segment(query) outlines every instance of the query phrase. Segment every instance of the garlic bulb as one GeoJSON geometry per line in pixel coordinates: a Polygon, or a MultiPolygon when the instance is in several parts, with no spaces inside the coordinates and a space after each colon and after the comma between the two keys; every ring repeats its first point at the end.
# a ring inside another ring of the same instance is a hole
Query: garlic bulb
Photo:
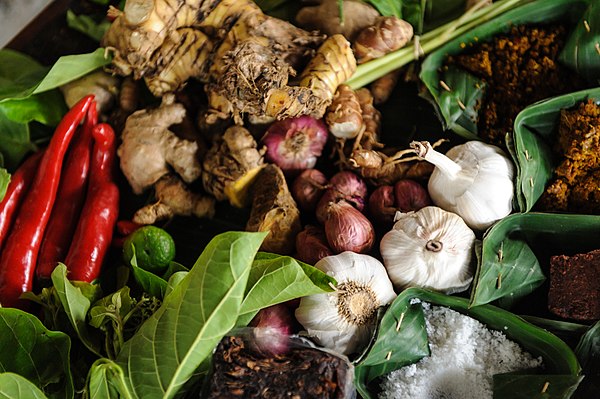
{"type": "Polygon", "coordinates": [[[429,180],[428,187],[430,196],[434,204],[448,211],[458,214],[474,230],[484,230],[500,219],[510,214],[512,210],[512,201],[514,193],[513,179],[515,174],[514,165],[501,149],[495,146],[478,141],[470,141],[454,147],[444,155],[434,150],[428,142],[412,142],[411,146],[420,157],[436,166],[429,180]]]}
{"type": "Polygon", "coordinates": [[[429,288],[449,294],[466,290],[473,279],[473,272],[470,266],[472,250],[475,240],[475,234],[458,215],[434,206],[428,206],[416,212],[406,213],[397,213],[396,222],[391,230],[385,234],[380,243],[380,250],[386,270],[395,287],[402,289],[411,286],[416,286],[429,288]]]}
{"type": "Polygon", "coordinates": [[[377,308],[389,304],[396,296],[391,282],[384,267],[379,260],[367,255],[347,251],[337,255],[325,257],[315,264],[316,267],[335,278],[338,284],[334,292],[312,295],[301,298],[300,304],[295,313],[297,319],[312,337],[321,345],[345,354],[355,353],[368,344],[375,327],[377,308]]]}

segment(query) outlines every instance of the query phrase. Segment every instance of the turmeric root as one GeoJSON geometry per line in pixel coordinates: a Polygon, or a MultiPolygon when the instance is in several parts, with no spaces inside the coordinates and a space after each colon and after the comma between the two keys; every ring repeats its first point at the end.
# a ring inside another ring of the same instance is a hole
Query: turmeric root
{"type": "Polygon", "coordinates": [[[228,128],[222,136],[216,137],[214,143],[205,156],[203,163],[202,179],[205,190],[212,195],[219,201],[229,200],[232,205],[238,207],[245,207],[249,202],[249,188],[264,165],[264,156],[265,149],[257,149],[257,143],[247,129],[240,126],[235,125],[228,128]]]}
{"type": "Polygon", "coordinates": [[[265,15],[255,3],[249,0],[128,0],[123,12],[112,10],[116,18],[102,40],[102,45],[113,52],[112,71],[122,75],[133,74],[136,79],[143,78],[152,93],[159,96],[181,89],[188,79],[195,78],[207,84],[205,88],[216,117],[234,116],[239,123],[243,113],[256,113],[264,109],[265,98],[258,95],[287,85],[288,75],[292,76],[296,68],[300,68],[324,40],[321,34],[307,32],[281,20],[265,15]],[[236,56],[245,52],[245,56],[240,59],[236,56]]]}
{"type": "Polygon", "coordinates": [[[134,222],[140,224],[153,224],[160,220],[168,219],[176,215],[188,216],[192,215],[201,218],[213,218],[215,210],[215,202],[214,198],[191,192],[181,180],[175,174],[169,174],[164,176],[159,180],[154,185],[157,202],[144,207],[138,210],[133,217],[134,222]]]}
{"type": "Polygon", "coordinates": [[[260,173],[252,189],[253,193],[253,199],[251,213],[246,226],[246,231],[270,231],[262,243],[261,250],[281,254],[294,254],[296,236],[302,229],[299,210],[289,190],[282,170],[274,164],[268,164],[260,173]]]}
{"type": "Polygon", "coordinates": [[[172,169],[186,182],[190,183],[199,178],[202,171],[200,162],[197,155],[199,147],[197,142],[181,139],[168,129],[172,125],[182,123],[186,112],[183,106],[166,97],[160,107],[153,109],[136,111],[128,117],[122,135],[122,142],[117,151],[120,161],[121,169],[132,188],[135,194],[140,194],[172,169]]]}

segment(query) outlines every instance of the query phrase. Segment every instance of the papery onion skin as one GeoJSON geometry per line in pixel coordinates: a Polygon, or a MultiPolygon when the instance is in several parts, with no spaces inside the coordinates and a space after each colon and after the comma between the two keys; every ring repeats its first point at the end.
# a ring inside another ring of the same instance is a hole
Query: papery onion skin
{"type": "Polygon", "coordinates": [[[346,251],[350,251],[361,254],[367,253],[371,250],[375,240],[375,234],[373,226],[369,220],[361,212],[345,201],[330,204],[327,220],[325,222],[325,233],[330,247],[336,253],[340,253],[346,251]]]}
{"type": "Polygon", "coordinates": [[[293,331],[294,318],[291,310],[284,304],[276,304],[260,310],[250,323],[250,327],[254,327],[254,346],[260,352],[272,356],[283,354],[289,351],[289,336],[293,331]]]}
{"type": "Polygon", "coordinates": [[[368,189],[366,184],[362,178],[354,173],[349,171],[342,171],[335,174],[329,181],[329,186],[317,204],[316,211],[316,215],[317,219],[320,223],[324,224],[328,216],[329,207],[333,203],[337,203],[343,200],[352,205],[361,212],[364,210],[367,199],[368,189]]]}
{"type": "Polygon", "coordinates": [[[432,201],[426,188],[416,181],[409,179],[400,179],[394,185],[394,190],[395,204],[399,211],[404,212],[416,211],[425,207],[432,205],[432,201]]]}
{"type": "Polygon", "coordinates": [[[302,211],[311,213],[315,211],[318,202],[326,189],[327,179],[323,173],[317,169],[306,169],[297,176],[294,180],[291,187],[291,192],[299,207],[302,211]]]}
{"type": "Polygon", "coordinates": [[[311,265],[316,264],[321,259],[327,256],[330,256],[334,254],[332,250],[329,247],[325,233],[322,228],[312,225],[307,225],[296,237],[296,252],[297,250],[296,258],[311,265]]]}
{"type": "Polygon", "coordinates": [[[371,194],[368,201],[370,214],[377,222],[390,226],[394,219],[397,209],[395,205],[394,187],[387,185],[383,185],[375,189],[371,194]]]}
{"type": "Polygon", "coordinates": [[[266,160],[277,165],[288,175],[296,175],[305,169],[309,169],[314,167],[327,141],[328,135],[327,127],[323,121],[306,115],[298,117],[279,120],[275,121],[267,130],[262,140],[267,149],[265,156],[266,160]]]}

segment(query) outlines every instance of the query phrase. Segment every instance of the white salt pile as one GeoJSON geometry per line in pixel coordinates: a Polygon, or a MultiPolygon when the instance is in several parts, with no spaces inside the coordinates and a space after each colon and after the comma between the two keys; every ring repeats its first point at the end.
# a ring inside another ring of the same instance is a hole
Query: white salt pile
{"type": "Polygon", "coordinates": [[[539,366],[542,362],[542,358],[534,359],[532,355],[523,351],[518,344],[509,340],[501,332],[489,330],[485,325],[474,319],[447,308],[435,306],[423,303],[431,356],[423,358],[418,362],[390,373],[383,379],[380,399],[484,399],[493,397],[492,378],[494,374],[509,372],[539,366]]]}

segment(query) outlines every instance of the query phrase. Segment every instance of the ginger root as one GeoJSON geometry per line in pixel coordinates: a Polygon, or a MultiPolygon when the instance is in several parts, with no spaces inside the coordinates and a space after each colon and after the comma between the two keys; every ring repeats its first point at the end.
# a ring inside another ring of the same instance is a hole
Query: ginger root
{"type": "Polygon", "coordinates": [[[235,125],[228,128],[222,136],[216,137],[214,143],[205,156],[203,163],[202,183],[206,191],[211,194],[219,201],[229,200],[232,205],[238,207],[245,207],[249,202],[248,190],[260,171],[264,166],[264,155],[265,149],[258,149],[256,142],[248,130],[240,126],[235,125]]]}
{"type": "Polygon", "coordinates": [[[296,237],[302,229],[300,218],[300,212],[289,190],[282,170],[276,164],[268,164],[260,173],[252,188],[253,194],[253,199],[251,213],[246,226],[246,231],[259,232],[270,231],[261,246],[261,250],[286,255],[294,254],[296,237]]]}
{"type": "Polygon", "coordinates": [[[111,9],[116,18],[102,40],[102,45],[113,53],[112,71],[122,75],[132,74],[137,79],[144,79],[151,92],[157,96],[179,90],[192,77],[205,83],[210,105],[216,117],[222,118],[233,116],[237,123],[241,123],[243,113],[265,114],[266,93],[273,89],[279,89],[287,86],[288,78],[310,58],[323,40],[323,35],[307,32],[284,21],[265,15],[253,1],[246,0],[128,0],[123,12],[111,9]]]}
{"type": "Polygon", "coordinates": [[[209,196],[200,195],[189,190],[179,177],[173,174],[167,174],[157,181],[154,186],[157,202],[146,206],[138,210],[133,217],[134,222],[140,224],[153,224],[160,220],[168,219],[176,215],[188,216],[193,215],[200,218],[213,218],[215,211],[215,199],[209,196]]]}
{"type": "Polygon", "coordinates": [[[186,111],[182,104],[172,102],[173,98],[165,98],[160,107],[153,109],[136,111],[128,117],[122,135],[122,142],[118,149],[117,153],[120,159],[120,167],[132,188],[135,194],[140,194],[173,169],[185,182],[190,183],[199,178],[202,171],[200,162],[197,154],[199,147],[197,142],[182,139],[169,130],[169,126],[183,122],[186,111]]]}

